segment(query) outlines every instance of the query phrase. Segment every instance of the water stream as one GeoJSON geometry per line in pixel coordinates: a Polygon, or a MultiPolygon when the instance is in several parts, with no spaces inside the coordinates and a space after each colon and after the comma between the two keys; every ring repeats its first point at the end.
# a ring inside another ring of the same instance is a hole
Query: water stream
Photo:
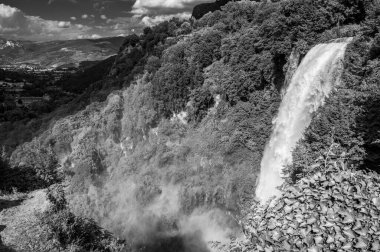
{"type": "Polygon", "coordinates": [[[348,38],[334,41],[330,43],[317,45],[310,50],[304,58],[294,74],[284,96],[280,106],[278,114],[273,123],[274,125],[272,134],[269,141],[266,146],[261,164],[261,170],[258,185],[256,191],[256,196],[262,203],[274,196],[279,196],[280,194],[278,187],[282,185],[284,178],[282,173],[283,167],[292,163],[292,151],[298,142],[303,136],[304,131],[309,125],[311,121],[313,113],[323,104],[325,99],[334,87],[339,83],[342,70],[342,62],[347,44],[352,40],[348,38]]]}

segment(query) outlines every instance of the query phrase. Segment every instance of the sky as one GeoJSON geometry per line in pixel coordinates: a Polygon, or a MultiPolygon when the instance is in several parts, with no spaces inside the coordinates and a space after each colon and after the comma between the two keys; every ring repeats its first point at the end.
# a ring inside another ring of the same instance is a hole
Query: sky
{"type": "Polygon", "coordinates": [[[135,32],[136,33],[140,32],[144,26],[151,26],[174,17],[185,18],[189,18],[193,7],[198,4],[204,2],[210,2],[213,0],[0,0],[0,37],[7,39],[40,41],[61,40],[84,38],[96,38],[116,36],[124,36],[135,32]]]}

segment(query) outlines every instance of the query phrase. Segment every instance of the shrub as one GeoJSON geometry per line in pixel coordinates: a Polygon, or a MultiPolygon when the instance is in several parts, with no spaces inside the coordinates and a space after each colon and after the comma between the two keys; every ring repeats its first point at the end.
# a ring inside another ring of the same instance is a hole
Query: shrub
{"type": "Polygon", "coordinates": [[[1,176],[0,185],[0,189],[1,191],[9,193],[15,190],[22,192],[26,192],[47,187],[52,184],[48,181],[41,178],[40,174],[38,174],[36,170],[26,167],[14,167],[12,168],[9,164],[8,160],[4,157],[0,157],[0,178],[1,176]]]}
{"type": "Polygon", "coordinates": [[[40,220],[43,225],[47,225],[52,233],[52,237],[59,242],[59,243],[64,249],[69,248],[76,248],[76,251],[103,251],[107,252],[120,251],[127,251],[126,244],[122,241],[115,238],[108,232],[100,227],[91,219],[76,216],[71,212],[69,211],[62,186],[56,186],[49,188],[47,196],[52,205],[49,211],[45,212],[40,218],[40,220]]]}

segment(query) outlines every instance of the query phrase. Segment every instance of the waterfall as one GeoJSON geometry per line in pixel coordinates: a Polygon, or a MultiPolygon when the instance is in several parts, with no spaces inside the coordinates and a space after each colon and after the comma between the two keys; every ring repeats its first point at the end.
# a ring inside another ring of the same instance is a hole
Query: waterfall
{"type": "Polygon", "coordinates": [[[261,170],[258,185],[256,191],[256,196],[262,203],[274,196],[279,196],[280,194],[278,187],[282,185],[284,178],[282,172],[283,167],[292,163],[292,151],[298,142],[303,136],[304,131],[310,123],[312,118],[312,114],[322,105],[334,86],[338,84],[342,70],[342,61],[347,44],[351,41],[351,38],[337,40],[331,43],[317,45],[310,50],[304,58],[294,74],[282,100],[277,117],[273,122],[274,125],[271,137],[265,148],[261,165],[261,170]]]}

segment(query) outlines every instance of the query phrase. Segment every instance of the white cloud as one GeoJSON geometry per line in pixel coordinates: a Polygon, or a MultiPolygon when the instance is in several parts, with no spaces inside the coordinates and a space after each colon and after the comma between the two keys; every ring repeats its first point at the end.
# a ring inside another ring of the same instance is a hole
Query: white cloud
{"type": "Polygon", "coordinates": [[[153,13],[161,15],[171,13],[169,14],[173,14],[178,13],[178,10],[188,11],[190,11],[194,5],[204,2],[210,2],[210,0],[136,0],[132,8],[132,13],[136,15],[152,14],[153,13]],[[173,9],[177,10],[177,11],[173,13],[173,9]]]}
{"type": "Polygon", "coordinates": [[[60,21],[59,23],[58,21],[58,27],[61,28],[69,28],[71,26],[71,22],[67,21],[69,22],[64,21],[60,21]]]}
{"type": "Polygon", "coordinates": [[[10,18],[14,16],[15,14],[21,12],[17,9],[3,4],[0,4],[0,17],[3,18],[10,18]]]}
{"type": "Polygon", "coordinates": [[[185,19],[190,18],[191,14],[187,12],[183,12],[185,13],[181,13],[169,15],[160,15],[152,17],[146,16],[142,18],[142,23],[147,26],[152,26],[156,25],[161,22],[169,20],[175,17],[182,19],[185,19]]]}
{"type": "Polygon", "coordinates": [[[64,21],[46,20],[36,16],[29,16],[24,14],[21,10],[4,4],[0,4],[0,36],[2,37],[14,39],[42,40],[63,39],[73,39],[85,32],[90,32],[91,28],[86,26],[78,27],[77,25],[73,26],[70,21],[64,21]]]}
{"type": "Polygon", "coordinates": [[[98,39],[104,37],[98,34],[80,34],[82,35],[78,35],[77,38],[78,39],[98,39]]]}
{"type": "Polygon", "coordinates": [[[86,14],[84,14],[80,17],[83,19],[87,19],[88,17],[88,15],[86,14]]]}
{"type": "Polygon", "coordinates": [[[27,20],[23,13],[19,10],[19,9],[8,6],[9,5],[0,4],[0,33],[16,31],[20,31],[24,27],[27,25],[27,20]]]}
{"type": "Polygon", "coordinates": [[[97,34],[92,34],[91,37],[91,39],[97,39],[101,38],[101,36],[97,34]]]}

